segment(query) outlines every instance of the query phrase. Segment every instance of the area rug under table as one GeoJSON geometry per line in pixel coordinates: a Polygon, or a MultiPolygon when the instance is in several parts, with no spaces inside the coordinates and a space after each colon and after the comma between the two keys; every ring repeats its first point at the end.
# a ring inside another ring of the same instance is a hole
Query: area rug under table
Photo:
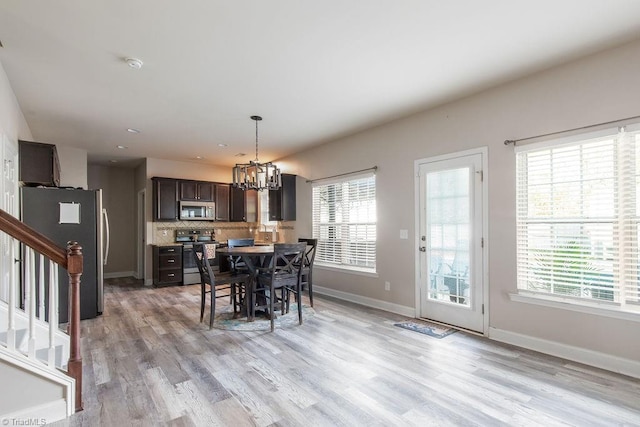
{"type": "MultiPolygon", "coordinates": [[[[214,319],[213,327],[217,329],[240,331],[270,331],[270,320],[263,314],[256,313],[256,319],[252,322],[248,322],[246,317],[242,317],[234,319],[234,315],[231,305],[227,305],[220,308],[216,307],[216,315],[214,319]]],[[[275,322],[275,328],[285,328],[299,326],[298,312],[298,308],[297,304],[291,304],[289,313],[281,314],[280,310],[275,310],[276,317],[275,322]]],[[[303,322],[315,315],[315,311],[310,307],[303,304],[302,308],[303,318],[303,322]]]]}
{"type": "Polygon", "coordinates": [[[405,322],[395,323],[394,326],[425,334],[435,338],[441,339],[457,331],[454,328],[438,324],[424,321],[407,321],[405,322]]]}

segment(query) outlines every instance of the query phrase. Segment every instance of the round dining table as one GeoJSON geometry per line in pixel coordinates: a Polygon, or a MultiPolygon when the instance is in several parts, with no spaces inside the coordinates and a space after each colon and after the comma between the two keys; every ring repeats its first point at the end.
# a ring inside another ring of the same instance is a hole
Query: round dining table
{"type": "MultiPolygon", "coordinates": [[[[274,245],[257,245],[255,246],[245,246],[218,248],[216,250],[216,255],[226,256],[239,257],[243,260],[251,276],[250,288],[247,292],[249,298],[245,298],[245,302],[248,304],[254,304],[252,297],[256,284],[256,278],[259,268],[268,266],[274,253],[274,245]]],[[[251,316],[247,321],[252,321],[254,320],[251,316]]]]}

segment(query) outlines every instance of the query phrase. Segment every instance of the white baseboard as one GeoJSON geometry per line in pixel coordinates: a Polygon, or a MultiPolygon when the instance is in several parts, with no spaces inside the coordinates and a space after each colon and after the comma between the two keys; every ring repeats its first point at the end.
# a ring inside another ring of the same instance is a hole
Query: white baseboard
{"type": "Polygon", "coordinates": [[[369,307],[375,308],[394,313],[413,318],[416,317],[415,307],[409,307],[380,300],[353,294],[329,288],[314,285],[313,288],[314,293],[321,294],[337,298],[338,299],[355,303],[369,307]]]}
{"type": "Polygon", "coordinates": [[[105,273],[103,277],[107,279],[112,278],[113,278],[134,277],[137,273],[133,271],[127,271],[123,272],[117,272],[105,273]]]}
{"type": "Polygon", "coordinates": [[[498,341],[570,360],[614,372],[638,378],[640,378],[640,362],[635,360],[627,359],[595,351],[529,336],[495,328],[489,328],[489,338],[498,341]]]}

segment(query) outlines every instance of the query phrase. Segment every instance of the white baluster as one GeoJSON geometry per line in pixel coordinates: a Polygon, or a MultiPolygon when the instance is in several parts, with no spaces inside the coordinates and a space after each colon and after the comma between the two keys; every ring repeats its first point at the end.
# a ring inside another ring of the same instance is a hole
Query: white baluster
{"type": "MultiPolygon", "coordinates": [[[[2,251],[3,259],[9,256],[10,246],[12,242],[12,237],[5,233],[0,233],[0,240],[2,243],[2,251]]],[[[8,300],[9,288],[7,283],[0,282],[0,300],[7,302],[8,300]]],[[[3,277],[5,272],[0,272],[3,277]]]]}
{"type": "Polygon", "coordinates": [[[29,280],[27,286],[28,286],[30,295],[28,309],[29,322],[28,356],[34,358],[35,358],[36,346],[36,334],[35,330],[36,308],[36,295],[35,260],[35,252],[32,248],[28,248],[28,262],[29,280]]]}
{"type": "Polygon", "coordinates": [[[49,313],[49,338],[48,361],[49,366],[55,367],[55,334],[58,327],[58,266],[53,261],[49,261],[49,313]]]}
{"type": "Polygon", "coordinates": [[[23,307],[25,314],[29,315],[29,309],[31,297],[30,288],[29,284],[31,280],[30,265],[29,256],[30,258],[30,248],[24,245],[23,259],[23,263],[24,279],[22,291],[24,292],[23,301],[23,307]]]}
{"type": "Polygon", "coordinates": [[[45,305],[45,283],[44,276],[45,278],[44,266],[44,262],[45,258],[44,255],[40,254],[39,259],[39,278],[38,287],[39,291],[38,296],[38,308],[37,317],[44,321],[45,305]]]}
{"type": "Polygon", "coordinates": [[[16,297],[16,289],[19,284],[15,272],[16,267],[15,260],[15,241],[10,238],[10,263],[11,261],[9,276],[9,290],[8,313],[7,347],[11,350],[16,350],[15,310],[17,304],[16,297]]]}

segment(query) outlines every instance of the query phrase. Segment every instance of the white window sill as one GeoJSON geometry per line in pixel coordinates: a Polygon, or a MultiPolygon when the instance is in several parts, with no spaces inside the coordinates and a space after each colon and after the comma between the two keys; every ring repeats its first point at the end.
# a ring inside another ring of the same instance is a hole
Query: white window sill
{"type": "Polygon", "coordinates": [[[613,318],[631,321],[640,322],[640,307],[638,307],[638,311],[624,310],[614,303],[593,303],[585,301],[580,301],[569,298],[529,292],[520,290],[518,293],[510,293],[509,296],[512,301],[562,309],[613,318]]]}
{"type": "Polygon", "coordinates": [[[377,272],[369,270],[364,270],[353,267],[337,266],[322,264],[316,262],[313,267],[315,268],[323,270],[338,272],[357,275],[369,277],[377,278],[379,277],[377,272]]]}

